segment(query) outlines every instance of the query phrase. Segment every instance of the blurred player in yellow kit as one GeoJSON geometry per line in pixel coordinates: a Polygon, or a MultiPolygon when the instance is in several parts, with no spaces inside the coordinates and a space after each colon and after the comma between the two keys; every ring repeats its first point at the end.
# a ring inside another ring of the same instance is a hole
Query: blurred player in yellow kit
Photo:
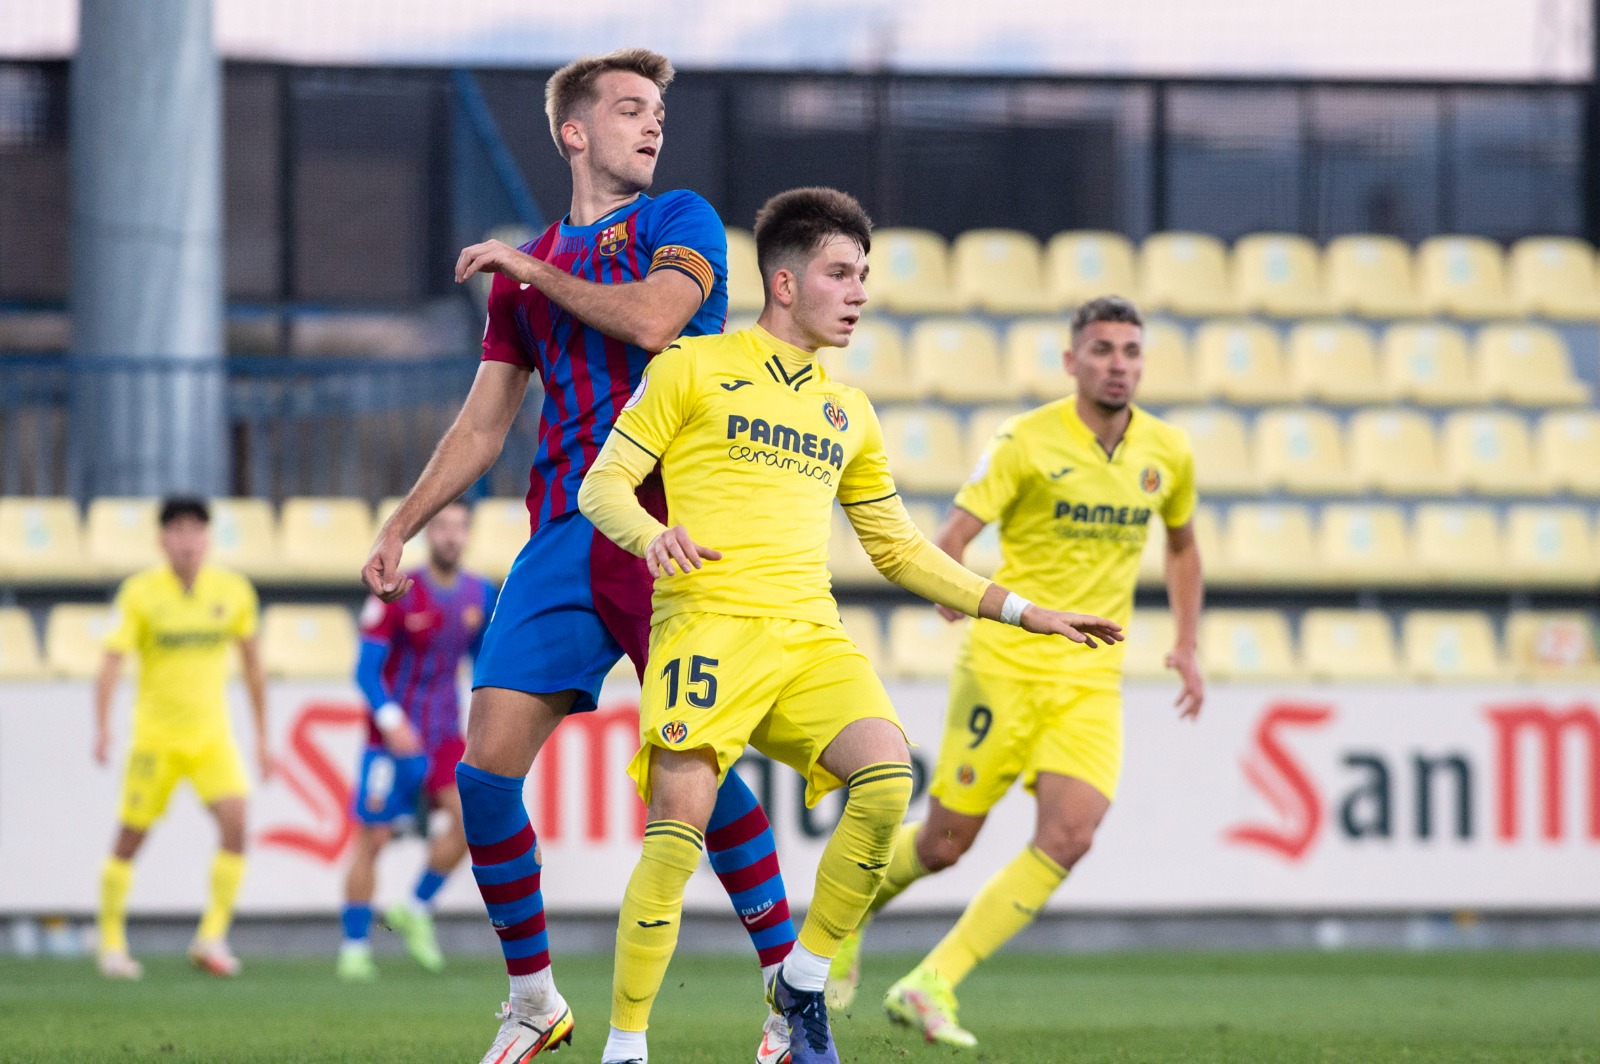
{"type": "MultiPolygon", "coordinates": [[[[1026,926],[1085,853],[1116,792],[1122,763],[1121,645],[1092,655],[1067,642],[1030,640],[1008,627],[980,619],[969,631],[952,675],[946,723],[926,823],[904,825],[871,911],[876,911],[917,879],[955,864],[972,845],[988,814],[1020,776],[1038,804],[1033,843],[985,884],[948,935],[914,970],[890,989],[884,1004],[890,1019],[917,1028],[932,1042],[971,1047],[977,1040],[957,1024],[954,988],[973,968],[1026,926]]],[[[1196,504],[1192,453],[1185,434],[1131,403],[1142,373],[1142,319],[1128,300],[1106,296],[1082,305],[1074,317],[1066,364],[1077,393],[1012,418],[998,430],[935,539],[956,560],[989,521],[999,521],[1002,561],[995,578],[1025,595],[1070,600],[1126,626],[1130,618],[1139,562],[1153,514],[1167,529],[1166,577],[1177,637],[1166,662],[1183,680],[1177,706],[1183,719],[1199,715],[1204,687],[1196,661],[1196,634],[1203,593],[1200,559],[1190,521],[1196,504]]],[[[859,971],[859,930],[836,954],[828,986],[832,1005],[853,1000],[859,971]]]]}
{"type": "Polygon", "coordinates": [[[226,693],[227,653],[238,644],[256,731],[255,746],[263,779],[271,772],[267,751],[265,682],[256,640],[258,613],[256,592],[245,577],[205,562],[209,544],[209,508],[201,498],[165,499],[160,510],[160,543],[167,562],[129,577],[116,595],[114,623],[95,688],[94,760],[107,765],[110,753],[110,714],[124,656],[137,655],[139,667],[131,740],[123,782],[118,835],[102,872],[99,969],[107,978],[138,979],[143,969],[128,953],[125,915],[134,859],[150,827],[163,814],[175,785],[186,777],[219,826],[221,844],[210,871],[210,899],[188,954],[195,965],[216,976],[235,976],[241,967],[225,942],[235,900],[244,875],[245,817],[249,782],[229,721],[226,693]]]}

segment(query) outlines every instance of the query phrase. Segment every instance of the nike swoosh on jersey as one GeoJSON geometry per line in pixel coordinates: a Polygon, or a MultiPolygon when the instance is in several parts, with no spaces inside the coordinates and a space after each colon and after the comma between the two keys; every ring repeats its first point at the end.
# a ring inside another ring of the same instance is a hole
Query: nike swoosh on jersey
{"type": "Polygon", "coordinates": [[[662,919],[661,920],[645,921],[641,920],[636,922],[642,928],[652,928],[669,925],[670,921],[662,919]]]}
{"type": "Polygon", "coordinates": [[[751,385],[753,382],[741,379],[730,383],[722,383],[721,388],[729,392],[736,391],[743,387],[751,385]]]}
{"type": "Polygon", "coordinates": [[[1050,474],[1051,479],[1059,479],[1073,471],[1073,467],[1065,467],[1058,471],[1050,474]]]}
{"type": "Polygon", "coordinates": [[[525,282],[523,283],[519,283],[519,289],[524,291],[531,287],[531,282],[525,282]]]}

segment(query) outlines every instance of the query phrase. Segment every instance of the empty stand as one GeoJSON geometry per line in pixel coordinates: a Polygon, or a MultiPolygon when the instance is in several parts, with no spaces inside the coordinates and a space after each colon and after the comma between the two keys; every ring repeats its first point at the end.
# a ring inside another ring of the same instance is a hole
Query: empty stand
{"type": "Polygon", "coordinates": [[[32,619],[25,610],[17,607],[0,607],[0,681],[15,681],[41,678],[45,674],[44,664],[32,619]]]}
{"type": "Polygon", "coordinates": [[[1418,245],[1416,257],[1419,292],[1427,312],[1471,319],[1500,317],[1512,314],[1512,305],[1506,285],[1504,254],[1496,243],[1480,237],[1450,235],[1430,238],[1418,245]]]}
{"type": "Polygon", "coordinates": [[[888,626],[889,648],[888,656],[889,672],[900,677],[943,681],[947,679],[970,621],[946,622],[930,604],[896,607],[891,613],[888,626]]]}
{"type": "Polygon", "coordinates": [[[1506,515],[1506,541],[1507,559],[1513,575],[1521,582],[1543,585],[1593,589],[1600,585],[1600,568],[1596,564],[1595,550],[1588,513],[1580,506],[1518,505],[1509,508],[1506,515]]]}
{"type": "Polygon", "coordinates": [[[1595,250],[1584,241],[1566,237],[1530,237],[1518,241],[1507,256],[1511,302],[1516,313],[1565,320],[1600,321],[1600,288],[1597,284],[1595,250]]]}
{"type": "Polygon", "coordinates": [[[270,676],[288,679],[327,679],[348,677],[353,674],[357,648],[356,626],[349,610],[339,606],[271,605],[264,610],[260,637],[264,667],[270,676]]]}
{"type": "Polygon", "coordinates": [[[1457,489],[1491,495],[1535,495],[1540,490],[1533,462],[1532,446],[1526,422],[1521,416],[1500,411],[1457,411],[1446,418],[1442,431],[1444,464],[1449,483],[1457,489]]]}
{"type": "Polygon", "coordinates": [[[1600,649],[1593,620],[1581,611],[1523,611],[1511,612],[1506,624],[1506,643],[1512,669],[1522,679],[1593,682],[1600,679],[1600,649]]]}
{"type": "Polygon", "coordinates": [[[1416,291],[1410,248],[1398,238],[1369,234],[1340,237],[1330,242],[1324,251],[1323,273],[1330,310],[1335,313],[1347,313],[1373,318],[1387,318],[1413,316],[1422,312],[1423,304],[1416,291]]]}
{"type": "Polygon", "coordinates": [[[1336,682],[1393,680],[1400,677],[1400,669],[1393,627],[1387,615],[1378,610],[1310,609],[1302,616],[1300,645],[1305,671],[1314,680],[1336,682]]]}
{"type": "Polygon", "coordinates": [[[1428,578],[1482,586],[1499,586],[1507,579],[1504,543],[1495,510],[1487,506],[1438,503],[1418,506],[1414,513],[1414,550],[1419,572],[1428,578]]]}
{"type": "Polygon", "coordinates": [[[935,407],[901,407],[884,412],[881,417],[886,449],[897,485],[902,489],[915,493],[952,494],[965,480],[971,467],[964,446],[964,438],[960,424],[951,413],[935,407]]]}
{"type": "Polygon", "coordinates": [[[1560,411],[1547,414],[1540,420],[1536,432],[1536,464],[1541,487],[1548,492],[1565,492],[1589,498],[1600,497],[1600,462],[1595,457],[1600,454],[1600,411],[1560,411]]]}
{"type": "Polygon", "coordinates": [[[1401,409],[1362,410],[1351,418],[1347,430],[1348,452],[1352,474],[1360,487],[1393,496],[1447,494],[1451,489],[1446,479],[1433,422],[1423,414],[1401,409]]]}
{"type": "Polygon", "coordinates": [[[1586,404],[1590,397],[1589,388],[1575,374],[1566,344],[1559,333],[1546,327],[1522,323],[1501,323],[1485,326],[1477,335],[1476,352],[1483,383],[1490,398],[1522,406],[1539,407],[1586,404]]]}
{"type": "Polygon", "coordinates": [[[1385,382],[1393,395],[1427,405],[1450,406],[1487,401],[1488,393],[1469,350],[1465,333],[1453,325],[1408,322],[1391,325],[1384,333],[1382,344],[1382,366],[1385,382]]]}
{"type": "Polygon", "coordinates": [[[764,304],[764,286],[760,275],[757,250],[753,234],[743,229],[728,229],[727,235],[728,295],[730,312],[743,313],[759,313],[764,304]]]}
{"type": "Polygon", "coordinates": [[[932,231],[906,228],[884,228],[874,232],[869,259],[870,273],[867,286],[870,297],[883,309],[904,313],[941,313],[960,309],[951,281],[947,247],[943,238],[932,231]]]}
{"type": "Polygon", "coordinates": [[[1195,232],[1164,232],[1147,237],[1142,246],[1140,260],[1141,297],[1146,309],[1163,310],[1187,316],[1201,316],[1234,313],[1240,308],[1230,282],[1226,249],[1215,237],[1195,232]]]}
{"type": "Polygon", "coordinates": [[[1389,401],[1393,395],[1381,372],[1376,347],[1370,329],[1343,321],[1318,320],[1299,323],[1288,332],[1287,365],[1290,384],[1297,400],[1343,405],[1366,405],[1389,401]]]}
{"type": "Polygon", "coordinates": [[[861,544],[843,509],[835,505],[831,524],[828,549],[829,557],[829,569],[835,585],[843,587],[873,587],[880,589],[889,586],[873,565],[861,544]]]}
{"type": "Polygon", "coordinates": [[[1348,583],[1386,583],[1408,582],[1415,578],[1409,532],[1403,511],[1397,505],[1371,505],[1340,504],[1323,507],[1318,529],[1316,557],[1325,577],[1348,583]]]}
{"type": "Polygon", "coordinates": [[[1210,398],[1212,394],[1199,382],[1191,355],[1188,336],[1181,327],[1169,322],[1147,320],[1143,331],[1142,374],[1136,398],[1138,402],[1148,405],[1195,402],[1210,398]]]}
{"type": "Polygon", "coordinates": [[[1255,471],[1244,421],[1238,414],[1224,407],[1175,408],[1167,413],[1167,420],[1187,432],[1195,454],[1195,473],[1197,486],[1201,493],[1232,494],[1254,494],[1260,491],[1260,481],[1255,471]]]}
{"type": "Polygon", "coordinates": [[[878,668],[882,666],[884,651],[882,631],[877,612],[870,607],[854,606],[842,606],[839,611],[841,622],[846,632],[865,656],[878,668]]]}
{"type": "Polygon", "coordinates": [[[81,580],[87,575],[79,511],[76,502],[66,498],[32,498],[0,497],[0,580],[40,582],[81,580]]]}
{"type": "Polygon", "coordinates": [[[218,564],[257,578],[272,572],[278,563],[278,552],[276,521],[271,505],[265,500],[252,498],[226,498],[214,500],[211,505],[211,559],[218,564]]]}
{"type": "Polygon", "coordinates": [[[1236,578],[1252,582],[1292,584],[1314,582],[1320,575],[1310,514],[1306,507],[1293,504],[1241,504],[1230,507],[1226,526],[1224,550],[1236,578]]]}
{"type": "Polygon", "coordinates": [[[1038,240],[1029,233],[1006,229],[978,229],[964,232],[951,245],[951,266],[958,305],[996,314],[1038,313],[1055,309],[1058,305],[1046,288],[1042,251],[1038,240]]]}
{"type": "Polygon", "coordinates": [[[1201,621],[1200,649],[1203,666],[1206,674],[1219,680],[1264,681],[1281,681],[1295,678],[1297,672],[1289,627],[1283,615],[1276,610],[1219,608],[1205,611],[1201,621]]]}
{"type": "Polygon", "coordinates": [[[1300,235],[1285,233],[1259,233],[1242,238],[1234,246],[1232,271],[1235,293],[1242,310],[1280,317],[1298,317],[1324,313],[1327,307],[1322,281],[1319,249],[1312,241],[1300,235]]]}
{"type": "Polygon", "coordinates": [[[1064,370],[1064,354],[1071,345],[1070,323],[1065,319],[1039,318],[1016,321],[1010,326],[1005,335],[1003,357],[1006,375],[1020,396],[1043,400],[1058,398],[1073,391],[1074,383],[1064,370]]]}
{"type": "Polygon", "coordinates": [[[152,498],[101,497],[91,501],[87,510],[85,530],[85,546],[91,566],[104,576],[121,576],[160,563],[162,559],[159,544],[158,501],[152,498]]]}
{"type": "Polygon", "coordinates": [[[981,455],[991,442],[1002,425],[1013,417],[1026,412],[1028,408],[1010,404],[1003,404],[978,408],[972,412],[968,419],[966,428],[967,454],[974,457],[981,455]]]}
{"type": "Polygon", "coordinates": [[[1070,231],[1056,234],[1049,242],[1045,250],[1047,290],[1054,306],[1070,311],[1081,303],[1100,296],[1117,295],[1133,298],[1138,290],[1134,248],[1120,233],[1100,231],[1070,231]]]}
{"type": "Polygon", "coordinates": [[[895,325],[867,320],[858,323],[849,346],[842,349],[825,349],[819,354],[830,377],[861,389],[875,402],[911,399],[920,396],[918,386],[913,382],[900,330],[895,325]]]}
{"type": "MultiPolygon", "coordinates": [[[[1217,584],[1231,581],[1235,574],[1225,552],[1221,522],[1215,507],[1202,503],[1196,509],[1190,521],[1207,578],[1217,584]]],[[[1145,585],[1164,585],[1168,532],[1159,515],[1152,515],[1139,565],[1139,582],[1145,585]]]]}
{"type": "Polygon", "coordinates": [[[1016,394],[1016,388],[1003,371],[997,338],[990,327],[977,320],[958,318],[929,318],[911,328],[907,341],[907,352],[914,384],[918,394],[955,402],[988,402],[1012,399],[1016,394]]]}
{"type": "Polygon", "coordinates": [[[1135,609],[1126,628],[1124,671],[1126,678],[1139,680],[1172,679],[1177,675],[1165,667],[1165,657],[1172,648],[1175,638],[1175,626],[1170,611],[1161,609],[1135,609]]]}
{"type": "Polygon", "coordinates": [[[1352,493],[1358,487],[1346,458],[1343,436],[1338,422],[1327,412],[1312,408],[1280,408],[1266,411],[1257,418],[1255,429],[1255,467],[1264,484],[1284,488],[1292,493],[1316,495],[1352,493]]]}
{"type": "Polygon", "coordinates": [[[337,580],[354,584],[372,546],[374,531],[371,507],[361,499],[296,497],[285,500],[280,511],[280,548],[281,572],[286,577],[310,580],[337,580]]]}
{"type": "MultiPolygon", "coordinates": [[[[104,641],[110,633],[113,617],[109,605],[63,604],[52,608],[47,619],[45,635],[45,662],[49,672],[58,677],[74,679],[87,679],[96,675],[104,658],[104,641]]],[[[124,664],[134,664],[126,658],[124,664]]]]}
{"type": "Polygon", "coordinates": [[[1294,393],[1289,381],[1277,331],[1261,323],[1242,320],[1216,320],[1202,325],[1194,334],[1193,349],[1196,380],[1205,392],[1237,403],[1256,404],[1290,401],[1294,393]]]}
{"type": "Polygon", "coordinates": [[[1417,610],[1407,614],[1402,621],[1402,644],[1407,670],[1414,679],[1437,681],[1488,681],[1502,678],[1506,672],[1492,625],[1486,615],[1476,611],[1437,611],[1417,610]]]}
{"type": "Polygon", "coordinates": [[[1001,560],[1001,548],[998,522],[993,522],[986,525],[970,543],[964,555],[963,562],[966,567],[981,576],[990,577],[999,567],[1001,560]]]}
{"type": "Polygon", "coordinates": [[[469,569],[496,581],[502,581],[530,536],[530,518],[525,500],[521,498],[485,498],[474,504],[471,522],[471,537],[462,563],[469,569]]]}

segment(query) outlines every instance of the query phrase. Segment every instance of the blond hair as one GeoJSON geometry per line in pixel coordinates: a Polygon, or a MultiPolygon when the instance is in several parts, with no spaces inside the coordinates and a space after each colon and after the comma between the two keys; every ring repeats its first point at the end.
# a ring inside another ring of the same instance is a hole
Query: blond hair
{"type": "Polygon", "coordinates": [[[561,128],[579,109],[597,100],[596,83],[602,74],[613,71],[623,71],[637,74],[653,82],[663,94],[675,76],[675,70],[669,59],[661,54],[645,48],[629,48],[615,51],[605,55],[582,57],[557,70],[546,83],[545,106],[553,139],[561,156],[566,159],[569,153],[561,135],[561,128]]]}

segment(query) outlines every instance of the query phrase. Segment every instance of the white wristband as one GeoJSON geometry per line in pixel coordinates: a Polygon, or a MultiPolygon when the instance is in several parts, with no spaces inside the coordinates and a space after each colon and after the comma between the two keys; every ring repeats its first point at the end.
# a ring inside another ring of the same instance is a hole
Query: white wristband
{"type": "Polygon", "coordinates": [[[401,724],[405,719],[405,713],[401,706],[390,700],[373,713],[374,721],[380,732],[387,733],[401,724]]]}
{"type": "Polygon", "coordinates": [[[1030,601],[1014,592],[1009,592],[1001,607],[1000,616],[1001,622],[1009,625],[1020,626],[1022,614],[1028,608],[1033,605],[1030,601]]]}

